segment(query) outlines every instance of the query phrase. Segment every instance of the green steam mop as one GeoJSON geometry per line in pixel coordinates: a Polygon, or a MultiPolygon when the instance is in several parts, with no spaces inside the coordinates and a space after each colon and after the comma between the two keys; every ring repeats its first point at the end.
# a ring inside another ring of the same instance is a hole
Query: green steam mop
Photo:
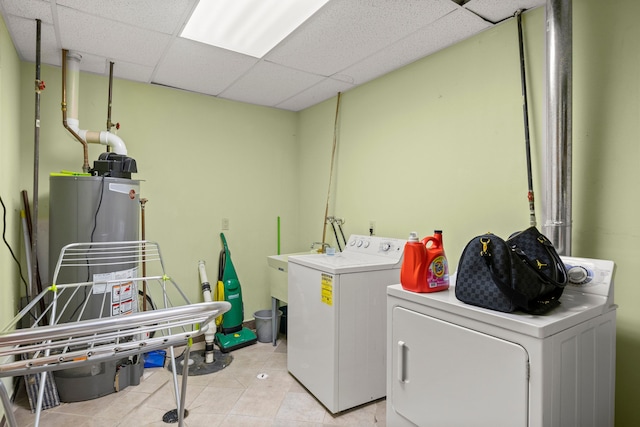
{"type": "Polygon", "coordinates": [[[223,315],[222,321],[217,333],[215,335],[215,340],[222,353],[224,353],[253,344],[257,342],[257,337],[255,333],[249,329],[243,327],[244,313],[241,286],[233,264],[231,260],[230,253],[224,234],[220,232],[223,248],[220,253],[219,261],[218,288],[217,300],[225,300],[231,304],[231,309],[223,315]]]}

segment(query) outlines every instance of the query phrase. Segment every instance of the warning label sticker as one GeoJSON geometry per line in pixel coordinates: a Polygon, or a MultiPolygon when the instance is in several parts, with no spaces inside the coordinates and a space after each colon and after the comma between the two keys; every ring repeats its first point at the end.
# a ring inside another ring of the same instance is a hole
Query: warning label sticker
{"type": "Polygon", "coordinates": [[[94,274],[93,279],[94,283],[93,290],[93,294],[98,294],[111,293],[111,315],[115,316],[123,314],[129,314],[137,311],[137,287],[135,281],[131,280],[137,277],[137,268],[108,273],[94,274]]]}
{"type": "Polygon", "coordinates": [[[333,276],[325,273],[321,273],[321,302],[330,306],[334,305],[333,304],[333,276]]]}

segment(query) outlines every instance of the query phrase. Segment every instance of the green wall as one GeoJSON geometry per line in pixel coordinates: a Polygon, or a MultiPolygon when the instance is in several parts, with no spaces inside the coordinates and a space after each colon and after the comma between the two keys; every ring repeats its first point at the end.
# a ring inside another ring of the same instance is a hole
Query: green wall
{"type": "MultiPolygon", "coordinates": [[[[488,230],[503,236],[529,225],[516,25],[512,19],[492,29],[341,95],[332,189],[328,188],[336,106],[336,97],[298,113],[252,106],[166,88],[118,80],[114,81],[113,120],[123,124],[119,133],[138,164],[143,196],[147,198],[147,237],[160,243],[168,271],[193,301],[200,301],[197,260],[206,260],[210,277],[216,277],[221,219],[229,218],[228,239],[245,297],[245,318],[270,305],[265,257],[276,252],[276,217],[282,216],[282,253],[297,252],[322,239],[325,204],[330,193],[330,214],[346,219],[345,234],[367,234],[370,221],[375,221],[377,236],[406,237],[411,230],[426,235],[442,227],[452,271],[467,240],[488,230]]],[[[616,260],[616,299],[618,311],[616,426],[640,425],[633,395],[640,380],[634,362],[640,359],[640,309],[633,271],[640,233],[635,216],[640,204],[635,184],[639,182],[640,90],[640,3],[630,0],[603,2],[588,0],[573,3],[573,255],[616,260]]],[[[13,242],[20,248],[19,189],[31,189],[34,65],[18,61],[2,24],[0,35],[0,104],[1,194],[9,201],[9,233],[13,242]]],[[[80,170],[82,150],[61,126],[59,68],[42,67],[47,89],[43,95],[40,170],[40,222],[46,235],[49,173],[63,169],[80,170]]],[[[524,13],[532,148],[538,220],[542,219],[541,155],[545,137],[545,20],[543,8],[524,13]]],[[[106,126],[107,78],[81,74],[80,127],[100,131],[106,126]]],[[[0,256],[2,274],[13,303],[1,302],[13,308],[20,285],[8,254],[0,256]]],[[[96,159],[103,147],[91,146],[90,161],[96,159]]],[[[325,239],[334,242],[328,230],[325,239]]]]}
{"type": "MultiPolygon", "coordinates": [[[[270,307],[266,257],[276,253],[277,217],[281,215],[283,250],[294,249],[294,231],[297,227],[297,205],[294,197],[297,149],[295,143],[296,115],[290,112],[253,106],[177,90],[116,79],[113,86],[112,120],[121,124],[118,134],[125,142],[129,156],[136,160],[138,172],[133,178],[141,180],[141,197],[148,199],[145,209],[146,238],[159,243],[168,273],[193,302],[202,300],[198,271],[198,260],[206,260],[209,280],[217,278],[222,218],[229,219],[229,231],[224,231],[243,289],[246,319],[251,319],[256,310],[270,307]]],[[[42,75],[48,86],[42,98],[40,162],[40,220],[43,236],[47,235],[49,173],[63,170],[82,171],[82,146],[62,127],[61,98],[61,69],[43,65],[42,75]]],[[[108,90],[108,78],[84,73],[80,76],[79,120],[81,129],[104,130],[106,125],[108,90]]],[[[90,144],[89,149],[90,165],[105,150],[104,146],[90,144]]],[[[33,157],[33,145],[24,144],[21,152],[23,165],[33,157]]],[[[34,64],[22,63],[23,76],[30,76],[34,64]]],[[[21,91],[26,94],[33,82],[23,77],[21,91]]],[[[27,105],[22,108],[22,117],[32,117],[31,107],[27,105]]],[[[29,134],[30,119],[22,120],[22,132],[29,134]]],[[[30,178],[26,167],[22,171],[21,182],[28,182],[30,178]]],[[[47,251],[46,241],[40,249],[47,251]]]]}
{"type": "Polygon", "coordinates": [[[612,2],[574,2],[574,28],[576,32],[574,70],[574,140],[575,144],[574,177],[574,253],[597,258],[609,258],[616,261],[616,276],[615,301],[619,304],[617,330],[616,426],[640,426],[640,415],[637,410],[637,388],[640,381],[640,374],[636,364],[640,358],[640,290],[636,284],[637,276],[634,272],[640,241],[640,225],[637,220],[637,213],[640,206],[640,192],[636,189],[640,179],[640,40],[640,3],[633,0],[612,2]]]}
{"type": "MultiPolygon", "coordinates": [[[[19,112],[22,99],[27,96],[19,90],[20,74],[20,62],[3,21],[0,17],[0,195],[5,206],[3,229],[3,236],[19,258],[22,248],[21,219],[20,215],[21,203],[20,187],[18,178],[20,145],[23,141],[20,137],[19,128],[20,116],[19,112]]],[[[23,286],[20,281],[17,265],[12,258],[10,251],[3,242],[0,249],[0,308],[0,328],[4,328],[12,319],[19,304],[20,287],[23,286]]],[[[12,388],[12,379],[3,378],[2,380],[11,394],[12,388]]],[[[0,418],[4,412],[0,404],[0,418]]],[[[25,279],[27,272],[25,267],[23,271],[25,279]]],[[[5,362],[4,358],[0,358],[0,364],[5,362]]],[[[33,89],[27,94],[34,95],[33,89]]],[[[32,87],[35,74],[32,74],[32,87]]]]}
{"type": "MultiPolygon", "coordinates": [[[[344,218],[347,233],[367,234],[370,221],[375,221],[377,235],[406,238],[411,230],[428,236],[441,227],[451,269],[455,269],[464,245],[473,237],[489,230],[504,237],[529,225],[524,137],[516,22],[512,18],[494,28],[341,95],[337,156],[329,214],[344,218]]],[[[612,259],[616,262],[615,299],[618,305],[616,404],[616,426],[640,426],[635,392],[640,376],[635,364],[640,358],[640,291],[633,271],[640,243],[637,215],[640,204],[640,194],[635,187],[640,181],[640,24],[640,3],[633,1],[602,2],[593,0],[573,2],[573,256],[612,259]]],[[[320,240],[328,185],[336,97],[300,112],[300,234],[305,242],[320,240]]],[[[542,225],[542,148],[545,141],[545,12],[543,7],[523,14],[528,83],[535,194],[538,223],[542,225]]]]}

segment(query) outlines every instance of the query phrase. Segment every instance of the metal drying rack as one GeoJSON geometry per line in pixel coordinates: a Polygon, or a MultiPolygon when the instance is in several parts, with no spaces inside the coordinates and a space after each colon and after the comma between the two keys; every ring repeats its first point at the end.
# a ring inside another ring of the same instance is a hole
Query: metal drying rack
{"type": "MultiPolygon", "coordinates": [[[[99,242],[70,244],[62,248],[53,276],[52,285],[37,296],[0,332],[0,360],[8,360],[0,365],[0,378],[31,374],[40,374],[35,423],[38,427],[42,408],[46,377],[49,372],[125,358],[169,347],[170,352],[179,425],[183,426],[185,393],[188,373],[184,372],[180,392],[176,372],[174,346],[186,345],[184,360],[188,360],[192,339],[204,333],[212,320],[230,309],[230,303],[223,301],[191,304],[177,284],[166,274],[159,245],[149,241],[131,241],[127,242],[99,242]],[[144,277],[137,277],[138,269],[143,265],[144,277]],[[137,307],[147,307],[147,301],[152,306],[149,312],[137,307]],[[139,304],[139,293],[144,297],[144,304],[139,304]],[[86,281],[77,280],[81,275],[86,281]]],[[[0,395],[9,427],[17,427],[7,390],[0,380],[0,395]]]]}

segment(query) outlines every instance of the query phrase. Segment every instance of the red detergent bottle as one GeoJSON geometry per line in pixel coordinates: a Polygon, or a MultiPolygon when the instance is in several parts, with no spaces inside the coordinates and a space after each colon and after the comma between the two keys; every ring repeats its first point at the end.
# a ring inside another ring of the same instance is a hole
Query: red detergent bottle
{"type": "Polygon", "coordinates": [[[403,289],[414,292],[423,292],[422,290],[426,285],[427,254],[425,245],[419,240],[416,232],[411,232],[404,249],[403,262],[401,266],[400,279],[403,289]]]}
{"type": "Polygon", "coordinates": [[[401,269],[401,284],[404,290],[419,293],[423,293],[441,291],[449,288],[449,284],[448,265],[444,251],[442,241],[442,231],[436,230],[433,236],[426,237],[420,241],[415,232],[410,233],[409,238],[405,246],[403,262],[401,269]]]}
{"type": "Polygon", "coordinates": [[[427,271],[426,276],[427,288],[423,292],[435,292],[445,290],[449,288],[450,284],[448,264],[443,245],[442,230],[435,230],[433,236],[426,237],[423,241],[426,249],[427,259],[427,271]]]}

